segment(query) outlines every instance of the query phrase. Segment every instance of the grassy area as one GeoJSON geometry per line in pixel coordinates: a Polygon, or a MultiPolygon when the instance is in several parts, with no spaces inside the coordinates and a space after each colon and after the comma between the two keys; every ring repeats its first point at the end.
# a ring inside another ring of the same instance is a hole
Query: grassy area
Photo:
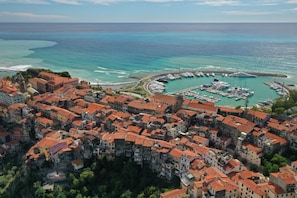
{"type": "Polygon", "coordinates": [[[132,84],[122,88],[121,91],[135,93],[140,95],[144,97],[150,96],[149,95],[149,93],[144,89],[143,85],[145,84],[145,80],[142,80],[134,84],[132,84]]]}

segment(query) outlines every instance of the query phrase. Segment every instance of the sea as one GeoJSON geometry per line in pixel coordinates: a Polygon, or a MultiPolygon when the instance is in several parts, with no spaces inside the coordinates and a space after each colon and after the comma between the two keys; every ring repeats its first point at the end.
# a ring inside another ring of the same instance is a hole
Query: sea
{"type": "MultiPolygon", "coordinates": [[[[243,79],[227,77],[221,80],[227,81],[234,86],[240,86],[249,88],[255,93],[249,100],[249,105],[253,105],[268,98],[274,99],[280,96],[276,92],[263,83],[275,81],[282,83],[297,84],[297,23],[292,23],[0,23],[0,76],[8,75],[14,71],[30,68],[46,68],[56,71],[68,71],[74,77],[94,83],[104,84],[130,82],[137,80],[130,77],[138,77],[160,72],[191,70],[201,71],[205,70],[237,72],[256,72],[286,74],[288,78],[264,77],[258,77],[251,79],[243,79]]],[[[171,92],[205,83],[212,82],[212,78],[185,78],[168,82],[166,86],[166,92],[171,92]]],[[[244,101],[222,98],[218,105],[243,105],[244,101]]]]}

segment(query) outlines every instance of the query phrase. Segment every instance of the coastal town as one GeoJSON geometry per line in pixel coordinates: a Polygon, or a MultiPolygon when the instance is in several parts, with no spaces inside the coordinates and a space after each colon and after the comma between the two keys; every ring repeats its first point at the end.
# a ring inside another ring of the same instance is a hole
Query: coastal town
{"type": "MultiPolygon", "coordinates": [[[[79,172],[84,169],[86,160],[105,158],[111,161],[119,157],[129,158],[140,167],[149,168],[154,172],[156,176],[170,181],[177,176],[180,182],[180,187],[160,194],[161,198],[192,197],[197,198],[217,197],[215,198],[232,197],[275,198],[279,197],[296,198],[297,192],[297,161],[287,159],[287,163],[280,166],[273,171],[268,171],[263,168],[263,155],[268,154],[283,154],[289,151],[297,152],[297,118],[293,116],[289,117],[276,116],[257,109],[216,106],[214,101],[201,100],[197,98],[188,98],[183,94],[167,95],[160,93],[154,93],[146,97],[139,97],[108,88],[101,89],[77,78],[65,77],[41,70],[36,77],[25,79],[19,73],[13,80],[7,77],[0,79],[0,158],[4,158],[7,154],[20,152],[21,144],[30,142],[33,146],[27,150],[22,159],[27,170],[34,171],[41,175],[43,179],[43,188],[50,192],[55,187],[56,183],[67,181],[71,173],[79,172]]],[[[209,87],[198,87],[209,91],[216,90],[218,94],[224,94],[219,91],[227,84],[216,81],[209,87]]],[[[242,91],[240,95],[233,92],[228,92],[235,97],[248,97],[252,93],[242,91]]],[[[155,90],[159,87],[144,84],[148,89],[155,90]]],[[[281,91],[280,85],[270,84],[281,91]]]]}

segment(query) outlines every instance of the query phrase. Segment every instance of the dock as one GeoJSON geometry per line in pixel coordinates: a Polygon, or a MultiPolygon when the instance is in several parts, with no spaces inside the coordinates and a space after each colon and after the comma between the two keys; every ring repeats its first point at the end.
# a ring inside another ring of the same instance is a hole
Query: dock
{"type": "Polygon", "coordinates": [[[178,95],[180,94],[184,96],[194,97],[196,99],[204,101],[211,102],[215,103],[220,101],[220,99],[219,98],[215,98],[211,96],[201,95],[197,92],[193,91],[194,90],[199,89],[201,85],[196,86],[192,87],[177,91],[173,92],[169,92],[165,94],[168,95],[178,95]]]}

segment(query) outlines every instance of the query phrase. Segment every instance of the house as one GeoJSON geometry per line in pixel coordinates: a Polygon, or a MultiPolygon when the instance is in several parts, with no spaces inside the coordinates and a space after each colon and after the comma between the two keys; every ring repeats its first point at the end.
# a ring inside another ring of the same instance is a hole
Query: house
{"type": "Polygon", "coordinates": [[[76,160],[72,160],[71,163],[75,171],[76,171],[83,168],[84,166],[84,164],[82,160],[80,159],[74,159],[76,160]]]}
{"type": "Polygon", "coordinates": [[[247,162],[248,162],[255,165],[259,167],[261,164],[261,158],[264,154],[261,148],[249,143],[243,143],[239,151],[237,151],[242,158],[247,160],[247,162]]]}
{"type": "Polygon", "coordinates": [[[169,157],[173,165],[174,170],[174,174],[177,176],[181,176],[180,170],[181,162],[181,158],[183,153],[180,149],[176,148],[173,148],[169,153],[169,157]]]}
{"type": "Polygon", "coordinates": [[[248,120],[254,123],[260,127],[263,127],[270,118],[272,116],[268,114],[267,113],[253,110],[249,109],[251,110],[248,110],[246,117],[248,120]]]}
{"type": "Polygon", "coordinates": [[[150,97],[150,101],[155,102],[153,103],[165,104],[169,106],[170,110],[169,112],[173,112],[173,113],[178,111],[182,106],[183,102],[183,97],[181,95],[177,96],[173,96],[161,94],[156,94],[150,97]]]}
{"type": "Polygon", "coordinates": [[[171,112],[170,111],[170,106],[164,103],[163,104],[154,102],[147,101],[140,99],[138,100],[134,100],[128,103],[127,108],[128,106],[127,110],[128,112],[136,114],[141,113],[146,113],[154,115],[162,114],[171,112]]]}
{"type": "Polygon", "coordinates": [[[19,92],[15,87],[2,87],[4,88],[0,88],[0,102],[4,103],[2,104],[11,105],[20,103],[24,103],[24,98],[23,93],[19,92]]]}
{"type": "Polygon", "coordinates": [[[218,114],[219,114],[225,117],[228,115],[233,115],[238,117],[242,117],[244,111],[240,108],[237,109],[232,107],[227,107],[222,106],[218,107],[218,114]]]}
{"type": "Polygon", "coordinates": [[[245,139],[252,131],[254,128],[256,124],[245,119],[235,116],[230,115],[226,116],[222,123],[221,127],[220,125],[220,129],[225,137],[226,136],[233,138],[232,139],[232,143],[234,143],[236,145],[239,138],[241,138],[241,141],[245,139]]]}
{"type": "Polygon", "coordinates": [[[248,197],[259,198],[263,198],[267,196],[267,188],[269,185],[269,183],[263,178],[258,174],[251,171],[245,170],[235,174],[235,175],[231,177],[231,179],[239,188],[239,197],[248,197]]]}
{"type": "Polygon", "coordinates": [[[193,142],[199,145],[205,146],[209,146],[209,139],[196,135],[195,136],[194,135],[192,139],[193,141],[193,142]]]}
{"type": "Polygon", "coordinates": [[[295,190],[297,186],[296,172],[295,172],[288,166],[284,167],[281,167],[277,173],[270,173],[269,180],[272,183],[278,186],[286,193],[286,197],[292,197],[292,198],[296,195],[296,191],[295,190]]]}

